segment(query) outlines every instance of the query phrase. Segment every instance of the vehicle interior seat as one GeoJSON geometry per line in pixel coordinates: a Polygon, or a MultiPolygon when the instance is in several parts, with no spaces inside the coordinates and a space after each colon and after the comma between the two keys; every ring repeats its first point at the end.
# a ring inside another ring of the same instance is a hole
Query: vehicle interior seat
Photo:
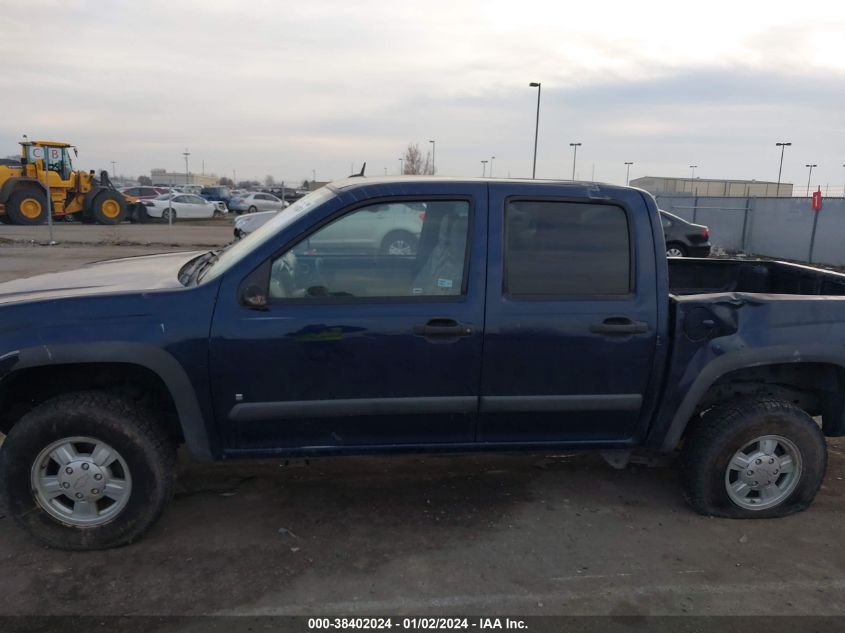
{"type": "Polygon", "coordinates": [[[411,295],[456,295],[461,293],[468,228],[468,217],[449,213],[441,217],[438,239],[427,259],[413,281],[411,287],[411,295]]]}

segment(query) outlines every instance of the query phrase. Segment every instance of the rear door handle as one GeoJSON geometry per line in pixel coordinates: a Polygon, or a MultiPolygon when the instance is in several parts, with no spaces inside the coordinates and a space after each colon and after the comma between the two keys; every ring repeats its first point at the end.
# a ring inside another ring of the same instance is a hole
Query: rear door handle
{"type": "Polygon", "coordinates": [[[590,332],[598,334],[606,334],[611,335],[618,334],[622,335],[644,333],[648,331],[648,324],[645,322],[635,321],[627,317],[610,317],[599,323],[595,323],[590,326],[590,332]]]}
{"type": "Polygon", "coordinates": [[[413,333],[419,335],[430,337],[455,337],[468,336],[472,335],[474,331],[472,327],[461,323],[453,319],[447,318],[432,318],[423,325],[417,325],[413,327],[413,333]]]}

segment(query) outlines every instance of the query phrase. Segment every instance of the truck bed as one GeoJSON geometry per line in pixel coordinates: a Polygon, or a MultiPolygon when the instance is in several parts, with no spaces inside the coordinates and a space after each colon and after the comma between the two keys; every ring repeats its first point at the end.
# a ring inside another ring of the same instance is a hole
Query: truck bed
{"type": "Polygon", "coordinates": [[[709,259],[669,258],[669,293],[681,296],[689,295],[738,292],[747,293],[800,295],[845,295],[845,274],[781,261],[755,261],[728,259],[709,259]]]}

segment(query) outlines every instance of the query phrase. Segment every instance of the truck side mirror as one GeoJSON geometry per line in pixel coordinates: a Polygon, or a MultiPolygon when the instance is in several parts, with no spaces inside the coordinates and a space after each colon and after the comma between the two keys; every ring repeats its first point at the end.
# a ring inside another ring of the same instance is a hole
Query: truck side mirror
{"type": "Polygon", "coordinates": [[[268,302],[266,290],[255,284],[248,284],[244,286],[241,295],[242,303],[248,307],[258,309],[266,309],[268,302]]]}
{"type": "Polygon", "coordinates": [[[268,292],[271,266],[271,262],[267,260],[244,279],[240,285],[239,296],[240,303],[248,308],[260,310],[267,310],[269,306],[269,301],[268,292]]]}

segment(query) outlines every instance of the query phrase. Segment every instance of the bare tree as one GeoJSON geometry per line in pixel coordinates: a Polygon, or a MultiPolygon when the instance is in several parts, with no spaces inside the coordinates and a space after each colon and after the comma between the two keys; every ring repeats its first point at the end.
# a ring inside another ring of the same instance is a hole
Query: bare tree
{"type": "Polygon", "coordinates": [[[152,181],[150,177],[143,175],[142,175],[138,177],[138,181],[139,185],[144,186],[150,186],[152,185],[152,181]]]}
{"type": "Polygon", "coordinates": [[[269,188],[270,187],[274,186],[275,182],[274,176],[270,175],[266,175],[264,181],[265,186],[269,188]]]}
{"type": "Polygon", "coordinates": [[[434,175],[434,170],[431,161],[430,153],[426,153],[424,158],[417,143],[409,143],[403,159],[403,173],[410,175],[434,175]]]}

